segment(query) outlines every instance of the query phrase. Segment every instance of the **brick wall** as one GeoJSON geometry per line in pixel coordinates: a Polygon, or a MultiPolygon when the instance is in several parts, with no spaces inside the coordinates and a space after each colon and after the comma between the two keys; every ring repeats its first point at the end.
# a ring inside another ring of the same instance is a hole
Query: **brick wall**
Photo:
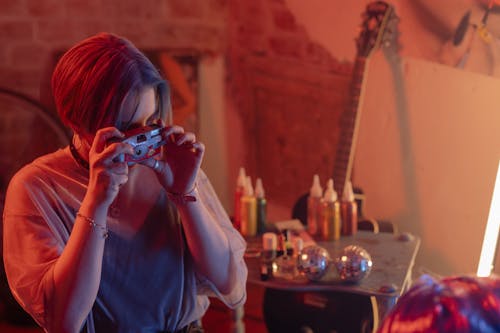
{"type": "MultiPolygon", "coordinates": [[[[225,0],[68,0],[0,0],[0,86],[17,92],[39,101],[53,112],[50,94],[50,78],[56,55],[83,39],[98,32],[107,31],[122,35],[129,39],[141,49],[187,49],[200,54],[223,53],[226,47],[226,27],[227,5],[225,0]]],[[[17,106],[22,110],[15,109],[11,99],[4,97],[0,92],[0,154],[0,190],[5,187],[13,172],[36,156],[54,150],[61,142],[52,142],[49,131],[40,117],[35,114],[36,107],[23,103],[17,106]],[[34,122],[38,124],[36,127],[29,125],[34,122]],[[22,121],[21,116],[30,119],[22,121]]]]}
{"type": "MultiPolygon", "coordinates": [[[[243,140],[245,148],[238,161],[254,179],[262,177],[270,206],[277,205],[285,208],[275,214],[271,211],[270,217],[280,219],[287,218],[292,206],[299,196],[309,190],[314,172],[318,173],[324,186],[327,179],[332,177],[336,147],[339,137],[339,117],[350,101],[349,86],[351,79],[352,63],[340,63],[323,48],[310,39],[305,30],[298,24],[288,9],[284,0],[247,0],[230,2],[229,11],[228,90],[233,102],[233,107],[243,123],[243,140]]],[[[232,179],[236,179],[239,164],[232,167],[232,179]]],[[[235,137],[239,133],[234,133],[228,137],[235,137]]]]}
{"type": "Polygon", "coordinates": [[[35,98],[39,97],[40,85],[46,81],[45,67],[51,66],[53,53],[67,48],[83,38],[101,31],[109,31],[125,36],[141,48],[190,48],[204,51],[221,52],[225,46],[227,3],[223,0],[98,0],[0,0],[0,9],[0,85],[25,93],[35,98]]]}
{"type": "Polygon", "coordinates": [[[228,150],[231,157],[228,178],[231,189],[240,165],[245,166],[252,177],[262,177],[270,200],[290,207],[294,199],[308,189],[314,173],[319,173],[324,183],[331,176],[338,133],[338,118],[349,99],[348,88],[352,67],[352,63],[340,63],[324,49],[309,38],[306,31],[297,23],[283,0],[73,0],[0,0],[0,85],[26,94],[48,105],[49,80],[55,53],[66,49],[81,39],[101,31],[109,31],[125,36],[142,49],[168,48],[191,49],[207,54],[214,53],[227,55],[228,138],[242,137],[241,144],[235,145],[238,140],[228,140],[228,150]]]}

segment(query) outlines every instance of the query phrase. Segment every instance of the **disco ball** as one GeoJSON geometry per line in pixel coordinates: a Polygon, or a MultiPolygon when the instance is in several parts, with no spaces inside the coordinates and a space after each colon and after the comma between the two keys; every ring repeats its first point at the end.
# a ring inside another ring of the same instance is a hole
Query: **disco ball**
{"type": "Polygon", "coordinates": [[[318,280],[325,274],[328,268],[329,264],[331,260],[328,252],[325,248],[318,246],[308,246],[303,249],[297,260],[297,267],[299,271],[305,275],[308,279],[313,281],[318,280]]]}
{"type": "Polygon", "coordinates": [[[341,280],[346,282],[350,282],[352,283],[361,281],[364,278],[370,273],[373,265],[370,254],[366,250],[359,246],[354,245],[350,245],[345,247],[339,256],[335,260],[335,266],[341,280]]]}

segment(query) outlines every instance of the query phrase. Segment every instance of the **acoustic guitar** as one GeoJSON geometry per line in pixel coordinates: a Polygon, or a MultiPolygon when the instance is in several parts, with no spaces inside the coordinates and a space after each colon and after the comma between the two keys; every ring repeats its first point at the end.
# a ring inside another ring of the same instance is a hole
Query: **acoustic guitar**
{"type": "Polygon", "coordinates": [[[368,4],[365,11],[362,15],[361,31],[356,41],[357,53],[353,70],[353,75],[350,88],[351,97],[350,103],[341,116],[340,121],[340,127],[341,131],[334,164],[333,176],[335,189],[339,196],[342,197],[347,181],[351,179],[352,170],[355,152],[360,116],[361,112],[365,72],[369,58],[373,53],[377,49],[382,45],[387,46],[392,45],[395,38],[396,32],[395,25],[398,20],[393,7],[389,4],[383,1],[375,1],[368,4]]]}

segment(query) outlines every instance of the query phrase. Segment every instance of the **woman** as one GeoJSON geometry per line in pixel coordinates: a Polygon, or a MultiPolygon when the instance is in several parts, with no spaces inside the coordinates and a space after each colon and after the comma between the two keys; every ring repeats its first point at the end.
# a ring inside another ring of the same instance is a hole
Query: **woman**
{"type": "Polygon", "coordinates": [[[161,135],[165,143],[161,154],[137,163],[127,161],[134,153],[131,145],[123,141],[128,131],[152,124],[163,124],[170,111],[167,85],[149,60],[126,39],[102,32],[77,44],[62,56],[52,75],[52,88],[56,106],[61,119],[75,133],[70,146],[39,158],[19,171],[12,179],[8,188],[4,213],[4,260],[9,284],[14,295],[23,307],[47,332],[188,332],[203,315],[209,304],[208,295],[216,295],[232,309],[244,303],[247,271],[243,258],[245,242],[231,224],[207,178],[200,168],[205,148],[192,133],[186,133],[179,126],[167,126],[161,135]]]}

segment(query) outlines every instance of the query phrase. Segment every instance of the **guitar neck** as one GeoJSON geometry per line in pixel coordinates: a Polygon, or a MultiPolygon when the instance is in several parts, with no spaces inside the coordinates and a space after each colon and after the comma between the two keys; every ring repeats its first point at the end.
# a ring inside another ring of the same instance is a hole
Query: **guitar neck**
{"type": "Polygon", "coordinates": [[[333,176],[335,189],[341,198],[347,182],[351,177],[358,131],[360,115],[360,111],[362,104],[362,92],[364,84],[364,75],[368,58],[359,56],[355,60],[350,90],[351,96],[350,103],[343,113],[340,119],[340,127],[341,131],[335,159],[333,176]]]}
{"type": "Polygon", "coordinates": [[[334,167],[333,177],[334,181],[335,189],[341,198],[343,195],[344,189],[351,176],[355,152],[364,87],[364,77],[366,65],[370,55],[378,46],[391,44],[387,37],[395,36],[395,31],[394,24],[397,20],[393,7],[389,4],[383,1],[373,1],[368,4],[364,13],[361,32],[359,36],[356,40],[357,50],[357,55],[354,66],[351,87],[351,103],[344,111],[341,117],[340,126],[340,137],[334,167]]]}

